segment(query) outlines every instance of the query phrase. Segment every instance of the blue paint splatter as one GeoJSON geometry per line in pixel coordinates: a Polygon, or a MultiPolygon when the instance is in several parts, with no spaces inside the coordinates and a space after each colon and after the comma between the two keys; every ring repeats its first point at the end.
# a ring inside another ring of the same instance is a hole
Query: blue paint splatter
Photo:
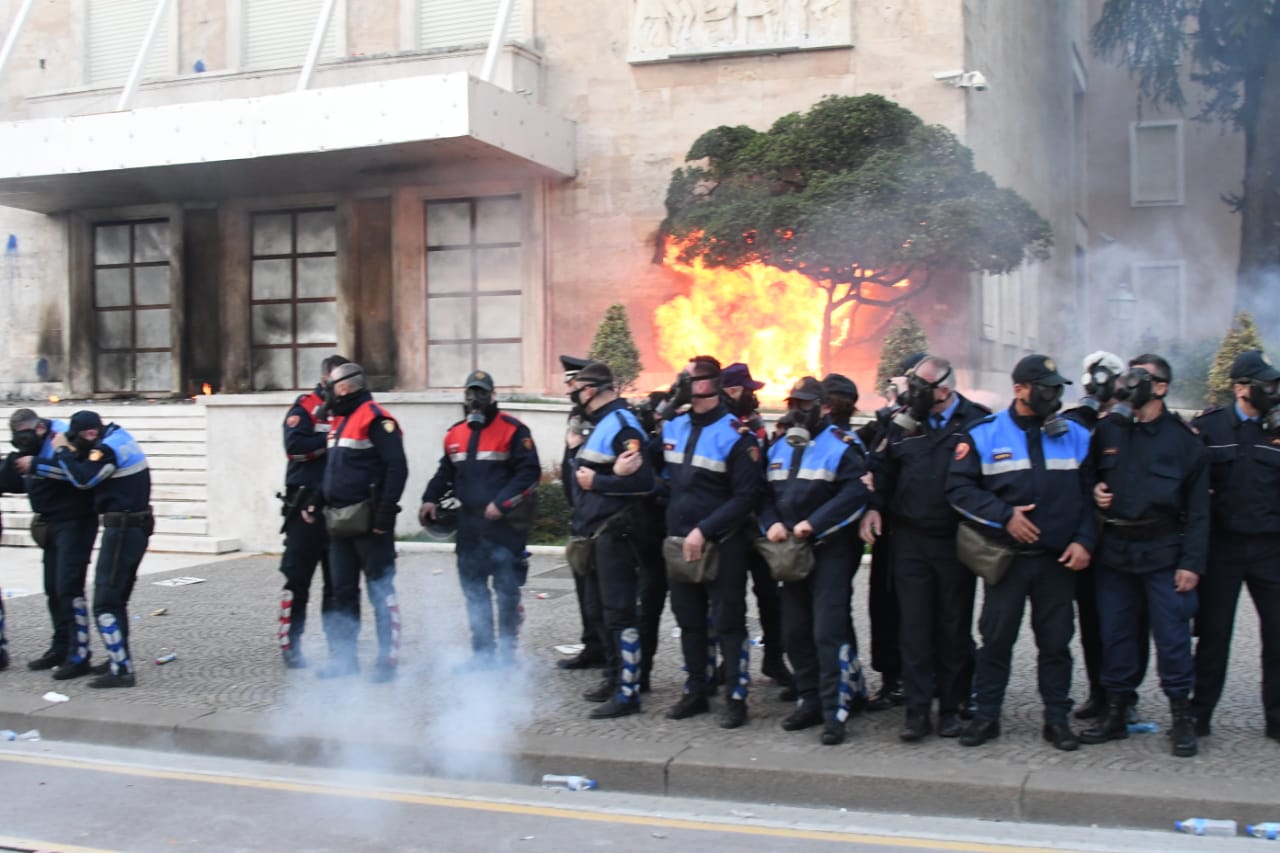
{"type": "Polygon", "coordinates": [[[193,69],[195,73],[201,73],[205,72],[206,68],[205,64],[202,59],[198,59],[193,65],[193,69]]]}
{"type": "Polygon", "coordinates": [[[18,240],[15,234],[9,234],[6,244],[6,253],[15,253],[18,248],[18,240]]]}

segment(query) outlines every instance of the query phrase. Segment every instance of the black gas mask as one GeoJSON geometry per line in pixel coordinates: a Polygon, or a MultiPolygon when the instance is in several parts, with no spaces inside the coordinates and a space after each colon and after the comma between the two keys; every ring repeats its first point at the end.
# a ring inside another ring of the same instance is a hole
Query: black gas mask
{"type": "Polygon", "coordinates": [[[1248,403],[1258,411],[1260,416],[1268,416],[1280,401],[1280,381],[1274,381],[1266,382],[1255,379],[1246,380],[1249,386],[1248,403]]]}
{"type": "Polygon", "coordinates": [[[20,456],[38,455],[43,446],[43,441],[34,428],[12,431],[11,443],[20,456]]]}
{"type": "Polygon", "coordinates": [[[1156,395],[1152,388],[1156,382],[1169,382],[1166,378],[1154,375],[1143,367],[1131,367],[1126,373],[1118,377],[1113,395],[1116,401],[1108,415],[1121,422],[1132,422],[1136,416],[1136,412],[1153,399],[1163,399],[1163,395],[1156,395]]]}
{"type": "Polygon", "coordinates": [[[482,429],[496,411],[496,404],[493,399],[492,393],[482,387],[468,387],[464,393],[464,416],[467,426],[472,429],[482,429]]]}
{"type": "Polygon", "coordinates": [[[1061,408],[1064,386],[1058,385],[1044,385],[1036,383],[1031,385],[1031,393],[1026,403],[1036,417],[1040,419],[1047,419],[1061,408]]]}
{"type": "Polygon", "coordinates": [[[800,401],[791,400],[786,417],[790,424],[785,434],[785,440],[791,447],[800,448],[807,446],[820,431],[822,424],[822,415],[818,403],[814,401],[808,410],[799,407],[800,401]]]}
{"type": "Polygon", "coordinates": [[[65,435],[71,443],[75,453],[79,458],[84,458],[93,447],[94,441],[84,438],[81,434],[69,432],[65,435]]]}
{"type": "Polygon", "coordinates": [[[1098,363],[1085,375],[1084,389],[1086,394],[1092,398],[1099,404],[1105,404],[1114,397],[1118,376],[1112,370],[1098,363]]]}
{"type": "Polygon", "coordinates": [[[670,388],[665,401],[656,409],[656,416],[665,421],[670,421],[678,415],[680,409],[692,401],[692,376],[686,371],[681,371],[670,388]]]}
{"type": "Polygon", "coordinates": [[[922,422],[926,420],[932,408],[937,402],[935,392],[952,374],[949,368],[945,373],[933,382],[924,379],[913,370],[907,374],[907,390],[896,398],[903,407],[894,417],[894,422],[908,432],[915,432],[922,422]]]}

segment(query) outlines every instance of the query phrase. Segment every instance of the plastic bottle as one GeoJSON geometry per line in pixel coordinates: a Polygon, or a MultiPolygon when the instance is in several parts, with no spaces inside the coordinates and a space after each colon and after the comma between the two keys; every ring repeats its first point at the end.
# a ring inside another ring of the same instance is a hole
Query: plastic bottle
{"type": "Polygon", "coordinates": [[[1265,822],[1260,824],[1250,825],[1246,825],[1245,832],[1248,835],[1257,838],[1262,838],[1268,840],[1275,840],[1280,839],[1280,822],[1265,822]]]}
{"type": "Polygon", "coordinates": [[[586,777],[575,775],[567,775],[545,774],[542,778],[542,785],[561,786],[573,791],[588,790],[597,788],[597,783],[593,780],[586,777]]]}
{"type": "Polygon", "coordinates": [[[1127,731],[1131,733],[1154,733],[1160,730],[1159,724],[1151,721],[1139,721],[1127,723],[1127,731]]]}
{"type": "Polygon", "coordinates": [[[1212,836],[1231,837],[1237,835],[1237,823],[1233,820],[1224,820],[1200,818],[1190,818],[1175,822],[1175,827],[1178,831],[1199,836],[1212,836]]]}
{"type": "Polygon", "coordinates": [[[155,660],[156,665],[163,665],[174,661],[178,658],[175,653],[168,653],[158,656],[155,660]]]}

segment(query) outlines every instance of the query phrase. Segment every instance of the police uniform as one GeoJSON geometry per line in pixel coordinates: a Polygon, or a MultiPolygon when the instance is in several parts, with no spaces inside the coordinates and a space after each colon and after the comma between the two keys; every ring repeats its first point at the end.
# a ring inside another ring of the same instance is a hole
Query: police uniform
{"type": "Polygon", "coordinates": [[[796,712],[783,723],[785,729],[797,730],[820,722],[824,724],[824,742],[831,746],[843,741],[844,724],[851,710],[852,691],[850,685],[857,646],[850,628],[850,603],[853,579],[862,550],[854,524],[865,509],[868,492],[861,478],[865,471],[863,447],[855,435],[829,422],[805,447],[798,448],[785,441],[775,442],[768,451],[767,485],[761,505],[760,528],[764,534],[776,523],[782,523],[790,533],[799,522],[806,521],[813,527],[814,568],[806,579],[780,584],[786,652],[792,665],[799,704],[796,712]]]}
{"type": "Polygon", "coordinates": [[[326,464],[327,436],[330,427],[321,385],[298,397],[288,411],[282,425],[284,446],[287,462],[283,515],[284,550],[279,568],[285,579],[280,601],[277,637],[285,664],[290,667],[305,666],[300,646],[306,623],[309,595],[317,564],[321,567],[322,582],[321,617],[326,635],[330,633],[334,604],[329,559],[329,541],[324,525],[307,523],[301,513],[311,502],[312,497],[322,486],[326,464]]]}
{"type": "MultiPolygon", "coordinates": [[[[618,717],[638,710],[642,653],[637,605],[639,546],[643,540],[645,516],[642,502],[653,489],[653,471],[643,459],[639,471],[623,478],[612,473],[615,461],[623,452],[643,450],[644,435],[641,425],[624,400],[615,399],[586,415],[594,427],[584,444],[576,450],[574,468],[595,471],[591,489],[584,491],[573,477],[572,535],[593,539],[594,571],[584,578],[586,594],[599,599],[604,633],[601,639],[607,654],[607,675],[599,689],[584,694],[589,700],[605,703],[592,711],[592,718],[618,717]]],[[[576,379],[584,379],[594,365],[587,365],[576,379]]]]}
{"type": "Polygon", "coordinates": [[[722,723],[743,724],[749,680],[749,651],[746,628],[747,524],[763,484],[757,438],[722,404],[704,413],[689,412],[663,424],[663,475],[670,490],[666,516],[668,536],[685,537],[696,528],[720,549],[717,579],[706,584],[670,580],[671,605],[681,631],[681,646],[687,674],[683,698],[667,715],[677,720],[708,710],[706,700],[715,679],[714,667],[709,668],[708,646],[708,607],[724,660],[724,677],[731,704],[722,723]]]}
{"type": "MultiPolygon", "coordinates": [[[[1209,734],[1211,717],[1223,691],[1236,612],[1242,585],[1247,586],[1259,618],[1262,649],[1262,698],[1267,736],[1280,740],[1280,431],[1265,428],[1258,417],[1248,417],[1235,405],[1207,410],[1191,423],[1209,449],[1210,461],[1211,506],[1209,570],[1197,587],[1200,608],[1196,617],[1195,684],[1191,703],[1199,734],[1209,734]]],[[[1260,364],[1254,373],[1274,380],[1280,372],[1260,364]]],[[[1232,379],[1241,378],[1233,369],[1232,379]]]]}
{"type": "Polygon", "coordinates": [[[330,567],[333,589],[333,614],[329,633],[331,661],[316,674],[325,677],[343,676],[358,671],[356,657],[360,618],[359,585],[363,573],[367,594],[374,611],[378,650],[373,679],[380,682],[395,678],[400,638],[400,615],[395,587],[395,517],[408,474],[402,432],[394,417],[374,401],[368,390],[360,390],[350,402],[349,414],[339,414],[336,405],[330,423],[321,496],[324,505],[333,508],[349,507],[370,499],[374,506],[374,520],[370,532],[349,536],[330,535],[330,567]]]}
{"type": "MultiPolygon", "coordinates": [[[[482,424],[470,424],[464,419],[451,426],[444,439],[444,451],[437,470],[421,497],[424,503],[437,503],[451,487],[461,504],[458,515],[457,550],[459,578],[466,602],[474,665],[483,666],[495,662],[494,596],[497,600],[498,663],[513,664],[522,614],[520,595],[528,571],[524,555],[528,529],[522,517],[530,512],[541,473],[537,452],[527,426],[517,419],[497,410],[496,403],[482,424]],[[484,512],[492,502],[504,516],[496,520],[485,519],[484,512]]],[[[467,380],[492,392],[492,380],[483,371],[475,371],[467,380]]]]}
{"type": "MultiPolygon", "coordinates": [[[[977,746],[1000,734],[999,721],[1010,673],[1012,651],[1019,632],[1026,600],[1031,598],[1033,627],[1037,644],[1039,689],[1044,705],[1045,737],[1063,750],[1079,746],[1068,726],[1072,665],[1070,642],[1074,627],[1073,599],[1074,581],[1071,570],[1059,562],[1060,555],[1073,543],[1091,552],[1094,542],[1094,521],[1089,502],[1088,431],[1077,423],[1065,422],[1066,430],[1055,437],[1043,431],[1044,417],[1019,415],[1015,404],[976,423],[957,444],[948,475],[946,492],[949,503],[984,536],[1015,552],[1005,576],[995,586],[986,586],[979,626],[982,643],[976,655],[975,680],[976,712],[960,739],[965,746],[977,746]],[[1005,529],[1017,506],[1036,505],[1026,516],[1041,532],[1033,544],[1017,543],[1005,529]]],[[[1059,387],[1067,382],[1045,356],[1028,356],[1014,369],[1014,383],[1059,387]]]]}
{"type": "MultiPolygon", "coordinates": [[[[1180,568],[1204,575],[1209,524],[1208,453],[1192,430],[1174,414],[1164,410],[1150,422],[1122,422],[1116,415],[1100,421],[1094,433],[1092,455],[1099,483],[1104,483],[1113,494],[1111,506],[1102,512],[1096,582],[1103,643],[1102,685],[1108,696],[1107,717],[1081,735],[1089,743],[1124,737],[1122,719],[1133,702],[1141,674],[1139,648],[1148,643],[1147,636],[1138,634],[1138,613],[1145,607],[1156,649],[1161,688],[1172,703],[1176,750],[1181,719],[1189,719],[1188,698],[1195,681],[1190,626],[1197,607],[1197,591],[1177,592],[1174,577],[1180,568]]],[[[1176,754],[1194,754],[1194,740],[1186,751],[1176,754]]]]}
{"type": "Polygon", "coordinates": [[[917,740],[931,731],[931,709],[935,695],[939,699],[939,730],[946,737],[960,734],[959,713],[970,700],[974,653],[972,630],[976,578],[956,557],[955,537],[959,519],[946,497],[947,475],[958,444],[967,429],[991,413],[955,392],[946,410],[928,416],[915,431],[908,432],[899,424],[889,424],[883,448],[875,454],[875,489],[873,503],[886,517],[886,526],[894,530],[893,583],[900,610],[902,677],[907,707],[907,722],[900,734],[905,741],[917,740]]]}
{"type": "Polygon", "coordinates": [[[110,660],[109,671],[89,683],[89,687],[128,687],[133,685],[135,671],[129,649],[130,624],[128,602],[155,523],[150,505],[151,481],[148,461],[140,446],[128,431],[114,423],[103,427],[95,412],[78,412],[71,418],[69,435],[74,436],[87,429],[99,429],[99,438],[85,451],[59,450],[57,459],[69,482],[79,489],[91,491],[103,527],[95,573],[93,611],[98,630],[110,660]]]}
{"type": "Polygon", "coordinates": [[[27,663],[32,670],[57,669],[53,676],[60,679],[87,674],[89,670],[89,610],[85,595],[88,565],[97,535],[98,522],[94,510],[93,495],[72,485],[58,462],[52,438],[68,429],[67,421],[42,419],[47,431],[37,456],[32,458],[29,472],[17,482],[11,482],[3,491],[26,492],[37,519],[33,519],[32,531],[42,549],[44,587],[53,630],[50,647],[41,657],[27,663]]]}

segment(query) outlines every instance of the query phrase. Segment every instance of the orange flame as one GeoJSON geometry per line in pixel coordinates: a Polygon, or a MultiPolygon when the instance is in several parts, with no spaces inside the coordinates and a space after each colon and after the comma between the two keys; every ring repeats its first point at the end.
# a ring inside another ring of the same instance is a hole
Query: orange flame
{"type": "Polygon", "coordinates": [[[55,404],[60,402],[60,398],[58,395],[50,394],[48,397],[48,401],[55,404]]]}
{"type": "Polygon", "coordinates": [[[211,384],[207,382],[202,384],[201,391],[202,395],[211,395],[213,391],[211,384]]]}
{"type": "MultiPolygon", "coordinates": [[[[681,245],[669,237],[665,250],[664,265],[692,279],[688,295],[678,296],[659,306],[654,312],[658,354],[674,370],[682,370],[691,356],[703,353],[714,355],[724,364],[740,361],[748,364],[755,378],[768,384],[760,394],[761,398],[779,400],[798,377],[819,372],[822,364],[822,328],[827,299],[825,283],[795,271],[787,271],[761,263],[750,263],[735,269],[706,267],[700,258],[686,264],[677,258],[681,245]]],[[[832,314],[831,343],[833,349],[849,341],[854,324],[853,302],[838,307],[832,314]]],[[[905,279],[896,286],[908,286],[905,279]]]]}

